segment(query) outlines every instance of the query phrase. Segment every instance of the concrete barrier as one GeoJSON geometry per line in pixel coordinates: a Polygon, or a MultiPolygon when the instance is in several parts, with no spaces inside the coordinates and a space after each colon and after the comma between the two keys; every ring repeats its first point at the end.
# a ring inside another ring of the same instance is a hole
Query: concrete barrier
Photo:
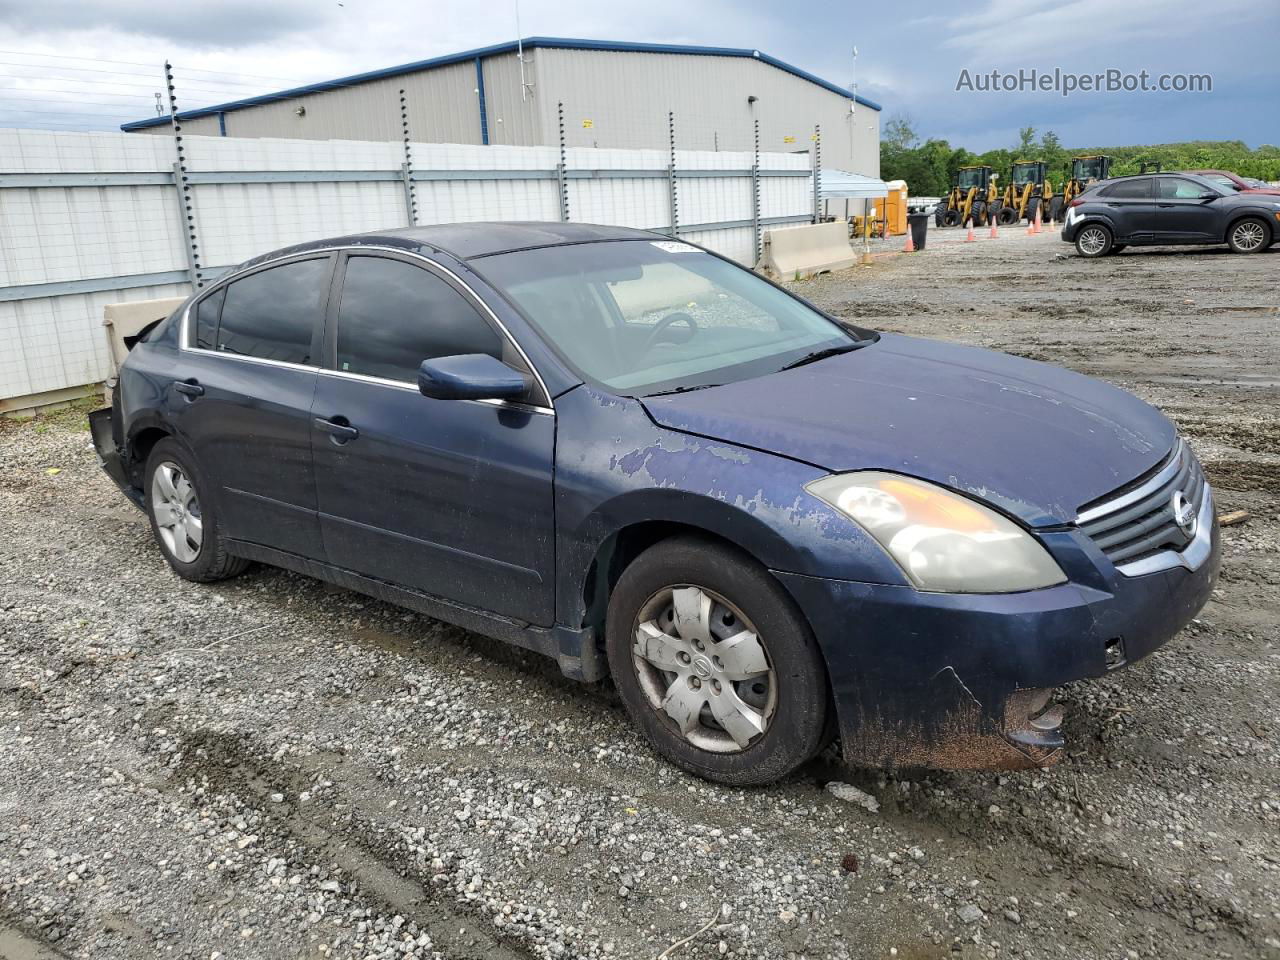
{"type": "Polygon", "coordinates": [[[809,277],[821,273],[854,266],[856,258],[848,238],[849,224],[845,220],[772,230],[765,232],[761,261],[757,266],[784,280],[809,277]]]}
{"type": "Polygon", "coordinates": [[[110,377],[114,378],[129,349],[124,339],[135,337],[139,331],[154,321],[165,318],[184,302],[186,298],[161,298],[105,305],[103,324],[106,330],[111,363],[110,377]]]}

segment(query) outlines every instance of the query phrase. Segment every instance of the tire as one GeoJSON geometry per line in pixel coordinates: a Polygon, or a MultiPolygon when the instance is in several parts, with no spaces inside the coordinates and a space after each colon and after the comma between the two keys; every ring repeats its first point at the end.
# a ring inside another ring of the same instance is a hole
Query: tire
{"type": "Polygon", "coordinates": [[[1005,226],[1012,225],[1018,221],[1017,208],[1010,206],[1002,206],[998,213],[997,221],[1000,225],[1005,226]]]}
{"type": "Polygon", "coordinates": [[[1076,235],[1075,244],[1077,252],[1081,257],[1090,258],[1095,258],[1107,255],[1113,247],[1113,237],[1109,228],[1097,223],[1087,223],[1080,228],[1076,235]]]}
{"type": "Polygon", "coordinates": [[[791,599],[762,565],[730,548],[694,537],[676,537],[649,548],[625,569],[609,600],[605,641],[611,673],[627,712],[657,752],[685,770],[712,781],[741,786],[763,785],[785,777],[814,756],[830,740],[828,688],[824,664],[807,624],[791,599]],[[693,616],[675,619],[677,604],[693,616]],[[671,714],[663,705],[674,695],[671,714]]]}
{"type": "Polygon", "coordinates": [[[979,227],[987,225],[987,205],[983,202],[975,202],[971,208],[970,220],[973,227],[979,227]]]}
{"type": "Polygon", "coordinates": [[[1050,198],[1049,211],[1049,221],[1061,221],[1065,215],[1063,212],[1063,198],[1056,195],[1050,198]]]}
{"type": "Polygon", "coordinates": [[[1246,217],[1232,224],[1227,235],[1227,242],[1232,252],[1240,254],[1260,253],[1268,248],[1272,241],[1270,225],[1259,217],[1246,217]]]}
{"type": "Polygon", "coordinates": [[[958,209],[948,208],[945,212],[943,216],[942,226],[950,227],[959,225],[961,221],[961,213],[958,209]]]}
{"type": "Polygon", "coordinates": [[[944,224],[944,220],[947,207],[944,201],[935,206],[934,211],[935,227],[942,227],[944,224]]]}
{"type": "Polygon", "coordinates": [[[221,536],[217,511],[206,483],[193,455],[176,439],[166,438],[156,443],[146,461],[144,489],[146,508],[154,537],[168,563],[179,576],[194,582],[211,582],[239,575],[248,567],[250,561],[228,554],[221,536]]]}
{"type": "Polygon", "coordinates": [[[1026,209],[1026,219],[1029,224],[1035,223],[1036,213],[1040,205],[1040,197],[1031,197],[1028,201],[1026,209]]]}

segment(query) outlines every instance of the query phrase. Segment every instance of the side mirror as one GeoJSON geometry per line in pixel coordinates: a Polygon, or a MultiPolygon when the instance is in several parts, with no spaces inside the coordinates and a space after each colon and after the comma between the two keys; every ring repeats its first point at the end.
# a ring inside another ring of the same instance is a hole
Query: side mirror
{"type": "Polygon", "coordinates": [[[1207,192],[1201,194],[1199,197],[1200,200],[1206,202],[1212,201],[1217,199],[1221,196],[1216,193],[1211,193],[1207,192]]]}
{"type": "Polygon", "coordinates": [[[488,354],[466,354],[424,360],[419,367],[418,388],[424,396],[443,400],[516,399],[526,395],[528,384],[525,375],[488,354]]]}

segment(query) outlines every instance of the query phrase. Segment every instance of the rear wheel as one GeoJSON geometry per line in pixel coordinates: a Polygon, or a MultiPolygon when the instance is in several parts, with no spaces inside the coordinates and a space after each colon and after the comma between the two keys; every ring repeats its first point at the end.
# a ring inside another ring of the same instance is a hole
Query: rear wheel
{"type": "Polygon", "coordinates": [[[987,205],[983,202],[975,202],[971,209],[971,224],[975,227],[985,226],[987,223],[987,205]]]}
{"type": "Polygon", "coordinates": [[[708,779],[736,785],[760,785],[782,778],[810,759],[827,742],[829,705],[825,669],[806,622],[776,580],[761,565],[725,546],[684,536],[663,542],[643,553],[624,572],[610,597],[606,634],[610,670],[629,715],[657,751],[682,768],[708,779]]]}
{"type": "Polygon", "coordinates": [[[1034,223],[1037,210],[1040,204],[1040,197],[1032,197],[1028,202],[1025,215],[1028,223],[1034,223]]]}
{"type": "Polygon", "coordinates": [[[1012,225],[1019,220],[1016,207],[1008,206],[1003,206],[999,209],[997,220],[1000,225],[1012,225]]]}
{"type": "Polygon", "coordinates": [[[943,220],[941,225],[950,227],[959,225],[961,221],[961,211],[953,208],[948,208],[943,215],[943,220]]]}
{"type": "Polygon", "coordinates": [[[942,227],[944,223],[946,211],[946,206],[945,201],[936,205],[934,209],[935,227],[942,227]]]}
{"type": "Polygon", "coordinates": [[[1050,198],[1049,209],[1049,219],[1052,221],[1060,221],[1064,218],[1063,207],[1063,198],[1060,196],[1054,196],[1050,198]]]}
{"type": "Polygon", "coordinates": [[[1105,227],[1098,224],[1088,224],[1080,229],[1075,240],[1075,247],[1080,256],[1088,258],[1094,258],[1106,255],[1112,249],[1113,239],[1111,232],[1105,227]]]}
{"type": "Polygon", "coordinates": [[[1234,253],[1257,253],[1266,249],[1271,243],[1270,226],[1260,218],[1249,217],[1241,220],[1232,225],[1227,238],[1228,244],[1234,253]]]}
{"type": "Polygon", "coordinates": [[[149,455],[145,472],[146,507],[154,536],[170,566],[183,578],[197,582],[210,582],[235,576],[247,569],[248,561],[228,554],[220,533],[219,520],[206,485],[193,456],[176,440],[169,438],[157,442],[149,455]]]}

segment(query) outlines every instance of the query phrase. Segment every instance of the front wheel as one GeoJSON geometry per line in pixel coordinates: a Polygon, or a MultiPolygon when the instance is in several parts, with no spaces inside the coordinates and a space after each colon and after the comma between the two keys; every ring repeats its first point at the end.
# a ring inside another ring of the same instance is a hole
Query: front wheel
{"type": "Polygon", "coordinates": [[[1096,258],[1106,255],[1113,246],[1113,237],[1107,228],[1098,224],[1088,224],[1081,228],[1075,239],[1075,246],[1079,255],[1086,258],[1096,258]]]}
{"type": "Polygon", "coordinates": [[[146,507],[155,539],[173,570],[185,579],[197,582],[210,582],[238,575],[248,566],[248,561],[228,554],[220,533],[219,520],[206,484],[193,455],[178,441],[168,438],[157,442],[148,457],[145,474],[146,507]]]}
{"type": "Polygon", "coordinates": [[[1243,219],[1232,226],[1228,234],[1227,241],[1231,250],[1236,253],[1259,253],[1270,245],[1270,229],[1268,224],[1260,218],[1251,217],[1243,219]]]}
{"type": "Polygon", "coordinates": [[[761,565],[725,546],[683,536],[657,544],[638,557],[622,574],[609,601],[606,639],[611,675],[630,716],[658,752],[684,769],[710,780],[741,786],[763,785],[791,773],[824,747],[828,734],[828,693],[824,666],[807,624],[785,591],[761,565]]]}
{"type": "Polygon", "coordinates": [[[998,216],[998,221],[999,225],[1006,226],[1016,223],[1019,219],[1016,207],[1010,206],[1003,206],[999,209],[998,216]]]}
{"type": "Polygon", "coordinates": [[[944,212],[942,225],[949,227],[960,225],[962,215],[960,210],[953,208],[949,208],[944,212]]]}

